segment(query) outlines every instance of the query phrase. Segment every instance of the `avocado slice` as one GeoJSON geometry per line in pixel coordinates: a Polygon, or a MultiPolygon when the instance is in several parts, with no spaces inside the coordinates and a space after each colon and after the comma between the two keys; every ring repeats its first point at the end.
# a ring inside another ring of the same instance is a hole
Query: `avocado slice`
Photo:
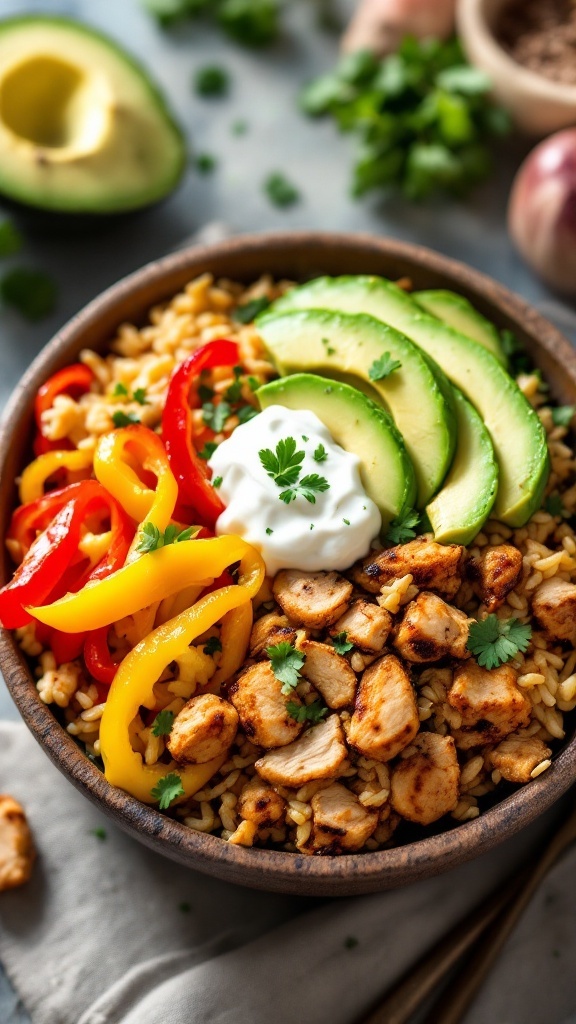
{"type": "Polygon", "coordinates": [[[302,373],[285,377],[260,387],[256,393],[261,409],[277,404],[294,410],[304,409],[315,413],[329,431],[336,443],[359,457],[361,478],[366,494],[374,501],[381,513],[383,529],[387,527],[391,520],[413,505],[416,495],[416,480],[414,470],[401,435],[390,416],[378,405],[357,389],[342,382],[331,381],[313,374],[302,373]]]}
{"type": "Polygon", "coordinates": [[[282,375],[311,371],[330,378],[340,379],[370,393],[389,410],[402,437],[415,470],[418,490],[417,507],[424,507],[441,485],[451,463],[455,447],[456,425],[451,386],[435,370],[433,362],[403,335],[370,316],[341,313],[322,309],[265,313],[256,319],[256,325],[267,349],[282,375]],[[370,369],[386,352],[402,366],[380,381],[370,379],[370,369]]]}
{"type": "Polygon", "coordinates": [[[442,488],[425,509],[437,541],[446,544],[454,543],[468,545],[479,532],[490,514],[496,497],[498,485],[498,467],[489,434],[476,410],[464,397],[459,390],[455,388],[458,435],[457,449],[451,468],[442,488]]]}
{"type": "Polygon", "coordinates": [[[175,188],[184,171],[186,155],[184,140],[161,95],[142,67],[115,43],[97,31],[69,19],[42,15],[17,17],[0,22],[0,192],[9,199],[39,209],[66,213],[101,214],[131,211],[160,200],[175,188]]]}
{"type": "Polygon", "coordinates": [[[452,291],[439,289],[414,292],[410,295],[424,311],[444,322],[447,326],[451,327],[484,346],[506,367],[507,359],[502,347],[499,333],[495,325],[479,313],[471,303],[464,297],[452,291]]]}
{"type": "MultiPolygon", "coordinates": [[[[367,313],[403,332],[430,355],[476,408],[489,432],[499,466],[499,487],[493,511],[494,517],[512,527],[523,526],[540,505],[550,468],[545,431],[537,414],[508,373],[487,349],[422,311],[410,296],[390,281],[373,276],[349,276],[337,278],[320,278],[288,292],[271,307],[275,311],[316,307],[337,309],[352,313],[367,313]]],[[[420,416],[420,393],[414,408],[420,416]]]]}

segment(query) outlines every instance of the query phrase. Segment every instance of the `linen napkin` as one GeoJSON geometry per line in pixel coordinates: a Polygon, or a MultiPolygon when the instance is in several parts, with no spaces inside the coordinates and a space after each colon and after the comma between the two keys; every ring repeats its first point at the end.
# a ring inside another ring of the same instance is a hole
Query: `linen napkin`
{"type": "MultiPolygon", "coordinates": [[[[170,863],[118,831],[57,772],[22,724],[2,723],[0,727],[0,791],[10,792],[25,805],[40,854],[29,886],[0,895],[0,959],[35,1024],[255,1024],[351,1024],[466,912],[518,866],[564,812],[561,806],[494,852],[449,873],[402,890],[362,898],[327,901],[307,901],[233,887],[170,863]]],[[[543,885],[466,1020],[466,1024],[542,1024],[562,1021],[576,1006],[576,985],[573,967],[576,939],[575,853],[567,855],[543,885]]]]}

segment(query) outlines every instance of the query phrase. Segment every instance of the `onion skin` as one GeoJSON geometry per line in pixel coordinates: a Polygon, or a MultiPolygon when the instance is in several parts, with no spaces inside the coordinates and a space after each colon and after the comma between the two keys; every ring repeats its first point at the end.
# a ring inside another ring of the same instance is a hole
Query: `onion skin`
{"type": "Polygon", "coordinates": [[[347,53],[362,49],[369,49],[382,56],[395,52],[404,36],[411,35],[420,39],[431,38],[445,39],[454,33],[456,0],[362,0],[342,39],[342,50],[347,53]]]}
{"type": "Polygon", "coordinates": [[[555,290],[576,297],[576,127],[558,132],[542,142],[531,152],[519,169],[511,191],[508,209],[508,225],[510,234],[519,252],[536,273],[555,290]]]}

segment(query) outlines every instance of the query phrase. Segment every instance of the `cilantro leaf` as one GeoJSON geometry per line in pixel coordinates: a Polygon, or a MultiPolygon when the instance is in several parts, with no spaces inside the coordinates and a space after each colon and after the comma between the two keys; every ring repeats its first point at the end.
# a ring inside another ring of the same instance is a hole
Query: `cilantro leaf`
{"type": "Polygon", "coordinates": [[[218,20],[224,31],[237,42],[248,47],[257,48],[267,45],[277,36],[279,29],[279,6],[277,0],[223,0],[218,8],[218,20]]]}
{"type": "Polygon", "coordinates": [[[198,528],[191,526],[178,533],[178,527],[174,524],[169,524],[163,534],[156,525],[150,522],[145,522],[142,528],[140,541],[135,551],[145,553],[157,550],[163,547],[192,539],[198,531],[198,528]]]}
{"type": "Polygon", "coordinates": [[[242,366],[236,366],[233,368],[234,382],[227,388],[225,395],[227,401],[231,403],[236,403],[241,400],[242,388],[242,384],[241,380],[242,370],[242,366]]]}
{"type": "Polygon", "coordinates": [[[206,642],[203,648],[203,653],[208,655],[212,655],[218,652],[222,652],[222,644],[220,639],[215,636],[211,636],[206,642]]]}
{"type": "Polygon", "coordinates": [[[237,410],[237,416],[240,424],[246,423],[253,418],[259,414],[258,410],[251,405],[247,403],[237,410]]]}
{"type": "Polygon", "coordinates": [[[268,536],[272,535],[274,531],[273,530],[272,528],[268,527],[267,527],[265,531],[268,536]]]}
{"type": "Polygon", "coordinates": [[[576,411],[576,407],[572,405],[565,406],[561,406],[552,408],[551,412],[553,424],[557,426],[569,427],[576,411]]]}
{"type": "Polygon", "coordinates": [[[221,476],[216,476],[212,481],[212,486],[215,488],[219,488],[221,485],[223,481],[223,477],[221,476]]]}
{"type": "Polygon", "coordinates": [[[149,404],[146,398],[146,393],[144,388],[137,388],[133,393],[133,398],[138,404],[143,405],[149,404]]]}
{"type": "Polygon", "coordinates": [[[249,387],[252,392],[256,392],[262,385],[262,383],[257,377],[253,376],[249,376],[247,379],[249,387]]]}
{"type": "Polygon", "coordinates": [[[230,86],[230,78],[228,72],[222,67],[209,65],[197,70],[194,81],[194,85],[196,94],[203,97],[222,97],[228,93],[230,86]]]}
{"type": "Polygon", "coordinates": [[[266,648],[266,653],[270,660],[273,673],[282,684],[281,691],[284,695],[288,694],[297,686],[305,660],[305,655],[294,647],[291,643],[284,641],[266,648]]]}
{"type": "Polygon", "coordinates": [[[279,441],[276,446],[275,453],[270,449],[263,449],[258,452],[260,462],[267,474],[280,487],[290,486],[298,480],[301,470],[301,464],[305,457],[305,451],[297,451],[296,440],[292,437],[288,437],[279,441]]]}
{"type": "Polygon", "coordinates": [[[218,444],[210,441],[205,443],[203,449],[198,452],[198,457],[206,461],[210,459],[215,450],[217,450],[218,444]]]}
{"type": "Polygon", "coordinates": [[[416,535],[416,528],[420,522],[420,515],[415,509],[406,509],[401,515],[394,518],[390,524],[385,538],[393,544],[403,543],[415,537],[416,535]]]}
{"type": "Polygon", "coordinates": [[[95,828],[91,830],[91,834],[101,841],[105,841],[107,838],[107,833],[105,829],[101,826],[95,828]]]}
{"type": "Polygon", "coordinates": [[[269,298],[263,296],[251,300],[244,304],[237,307],[232,315],[234,321],[244,324],[249,324],[262,312],[268,308],[271,302],[269,298]]]}
{"type": "Polygon", "coordinates": [[[52,312],[56,304],[57,294],[57,288],[53,280],[44,272],[24,267],[17,267],[8,271],[0,280],[0,297],[5,304],[14,308],[24,317],[33,322],[38,321],[52,312]]]}
{"type": "Polygon", "coordinates": [[[287,702],[286,709],[289,716],[300,723],[308,721],[313,724],[317,724],[326,716],[328,709],[318,700],[314,700],[310,705],[300,704],[294,701],[287,702]]]}
{"type": "Polygon", "coordinates": [[[343,631],[332,637],[334,650],[340,655],[344,655],[353,649],[354,645],[352,642],[348,641],[348,636],[346,631],[343,631]]]}
{"type": "Polygon", "coordinates": [[[314,452],[313,457],[316,462],[320,463],[326,460],[328,456],[327,452],[323,445],[320,443],[317,447],[314,452]]]}
{"type": "Polygon", "coordinates": [[[195,166],[197,171],[201,174],[209,174],[217,168],[217,158],[208,153],[199,153],[195,160],[195,166]]]}
{"type": "Polygon", "coordinates": [[[369,370],[369,376],[371,380],[376,381],[384,379],[402,366],[401,362],[392,358],[390,353],[386,352],[378,359],[373,362],[369,370]]]}
{"type": "Polygon", "coordinates": [[[222,401],[217,404],[210,402],[204,403],[202,407],[203,422],[217,434],[223,431],[226,421],[230,416],[232,411],[230,406],[227,401],[222,401]]]}
{"type": "Polygon", "coordinates": [[[165,709],[157,713],[152,725],[151,730],[153,735],[157,737],[170,735],[172,728],[175,716],[172,711],[165,709]]]}
{"type": "Polygon", "coordinates": [[[129,392],[126,386],[121,382],[117,382],[112,393],[112,397],[121,397],[128,396],[129,392]]]}
{"type": "Polygon", "coordinates": [[[549,495],[546,499],[544,505],[545,508],[548,513],[553,516],[562,516],[566,512],[562,503],[562,499],[560,495],[556,493],[549,495]]]}
{"type": "Polygon", "coordinates": [[[21,233],[10,220],[3,220],[0,224],[0,257],[3,258],[16,254],[22,248],[23,240],[21,233]]]}
{"type": "Polygon", "coordinates": [[[291,184],[289,180],[280,172],[276,172],[269,175],[264,184],[264,189],[271,203],[277,207],[284,208],[291,206],[298,202],[300,198],[300,194],[297,188],[291,184]]]}
{"type": "Polygon", "coordinates": [[[200,383],[197,390],[198,397],[202,403],[209,402],[214,397],[215,393],[214,389],[208,386],[204,383],[200,383]]]}
{"type": "Polygon", "coordinates": [[[308,502],[315,504],[315,493],[322,493],[329,489],[330,485],[325,478],[317,474],[311,474],[302,478],[298,485],[298,489],[302,495],[308,502]]]}
{"type": "Polygon", "coordinates": [[[133,424],[141,423],[139,417],[135,414],[131,412],[126,412],[122,410],[117,410],[112,414],[112,418],[115,428],[123,428],[133,424]]]}
{"type": "Polygon", "coordinates": [[[159,810],[167,810],[173,802],[185,793],[180,776],[175,772],[171,772],[159,780],[157,784],[151,791],[151,795],[159,804],[159,810]]]}
{"type": "Polygon", "coordinates": [[[501,620],[494,614],[489,614],[486,619],[470,624],[467,648],[476,658],[479,665],[490,670],[514,658],[517,653],[526,651],[531,640],[532,630],[530,624],[523,624],[514,618],[501,620]]]}

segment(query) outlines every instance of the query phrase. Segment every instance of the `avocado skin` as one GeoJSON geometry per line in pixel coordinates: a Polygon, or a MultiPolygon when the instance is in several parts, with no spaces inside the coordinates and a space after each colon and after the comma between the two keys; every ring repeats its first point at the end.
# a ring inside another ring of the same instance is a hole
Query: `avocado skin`
{"type": "Polygon", "coordinates": [[[42,25],[61,27],[101,43],[137,76],[146,89],[150,103],[154,107],[179,147],[179,156],[175,161],[172,175],[163,192],[151,198],[116,208],[85,208],[79,203],[78,208],[47,205],[35,200],[34,196],[24,198],[14,195],[0,183],[0,196],[3,206],[24,224],[39,230],[61,230],[65,232],[94,228],[103,222],[120,222],[140,212],[162,204],[181,184],[188,162],[186,138],[180,126],[168,107],[165,97],[142,63],[111,38],[93,27],[64,16],[45,14],[27,14],[10,17],[0,20],[0,41],[7,32],[27,26],[35,27],[42,25]]]}

